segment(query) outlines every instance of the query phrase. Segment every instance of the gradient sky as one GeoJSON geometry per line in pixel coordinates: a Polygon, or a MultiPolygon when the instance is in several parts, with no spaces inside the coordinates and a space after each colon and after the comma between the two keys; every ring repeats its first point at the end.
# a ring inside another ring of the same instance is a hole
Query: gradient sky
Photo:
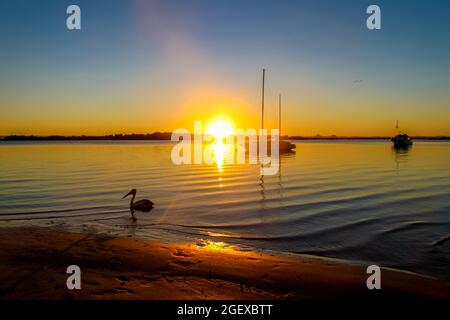
{"type": "Polygon", "coordinates": [[[194,120],[208,120],[220,114],[231,118],[238,128],[258,128],[260,121],[261,69],[267,68],[267,112],[268,126],[275,126],[277,122],[276,102],[279,91],[283,94],[283,133],[303,135],[392,135],[397,118],[402,129],[412,135],[450,135],[450,1],[302,1],[220,0],[147,1],[53,0],[47,1],[1,0],[0,8],[0,135],[17,134],[100,134],[167,131],[182,127],[192,129],[194,120]],[[366,27],[366,7],[371,4],[380,5],[382,13],[382,31],[369,31],[366,27]],[[82,31],[66,30],[66,7],[71,4],[79,4],[82,14],[82,31]]]}

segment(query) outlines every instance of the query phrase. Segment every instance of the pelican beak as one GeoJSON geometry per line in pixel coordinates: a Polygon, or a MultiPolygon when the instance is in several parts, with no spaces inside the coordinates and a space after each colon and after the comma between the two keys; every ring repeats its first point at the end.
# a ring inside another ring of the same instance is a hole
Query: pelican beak
{"type": "Polygon", "coordinates": [[[130,195],[132,192],[130,191],[129,193],[122,197],[122,199],[123,199],[130,195]]]}

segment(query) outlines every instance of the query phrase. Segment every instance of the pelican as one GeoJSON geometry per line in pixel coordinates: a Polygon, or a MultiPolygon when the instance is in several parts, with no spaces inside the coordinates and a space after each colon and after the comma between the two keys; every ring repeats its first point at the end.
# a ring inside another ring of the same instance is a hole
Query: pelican
{"type": "Polygon", "coordinates": [[[136,202],[134,202],[135,197],[137,192],[136,189],[132,189],[131,191],[122,198],[123,199],[130,195],[134,195],[133,196],[130,202],[130,209],[133,219],[136,219],[134,215],[134,210],[136,210],[146,212],[150,211],[153,208],[154,204],[152,201],[145,199],[140,200],[136,202]]]}

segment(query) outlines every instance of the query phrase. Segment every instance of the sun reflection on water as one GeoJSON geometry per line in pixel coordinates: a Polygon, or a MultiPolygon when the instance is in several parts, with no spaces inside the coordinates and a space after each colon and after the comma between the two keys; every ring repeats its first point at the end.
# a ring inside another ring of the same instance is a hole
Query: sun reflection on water
{"type": "Polygon", "coordinates": [[[223,242],[217,242],[209,240],[205,240],[207,241],[201,241],[196,244],[199,248],[217,251],[226,250],[230,250],[231,248],[231,246],[230,245],[223,242]]]}
{"type": "Polygon", "coordinates": [[[223,142],[219,139],[214,145],[214,151],[217,167],[219,173],[223,172],[223,168],[225,153],[225,146],[223,142]]]}
{"type": "MultiPolygon", "coordinates": [[[[204,157],[205,163],[217,166],[217,171],[219,174],[223,173],[225,168],[227,164],[232,164],[234,157],[234,145],[225,143],[222,139],[214,139],[214,141],[209,144],[205,146],[204,157]]],[[[219,179],[220,183],[222,186],[221,179],[219,179]]]]}
{"type": "MultiPolygon", "coordinates": [[[[212,137],[213,141],[211,146],[214,159],[214,163],[217,165],[217,169],[218,173],[222,173],[224,169],[224,165],[234,154],[234,150],[233,146],[226,143],[224,141],[234,134],[234,126],[232,121],[228,117],[219,116],[211,121],[207,124],[205,134],[212,137]]],[[[222,183],[220,183],[220,187],[223,187],[222,183]]]]}

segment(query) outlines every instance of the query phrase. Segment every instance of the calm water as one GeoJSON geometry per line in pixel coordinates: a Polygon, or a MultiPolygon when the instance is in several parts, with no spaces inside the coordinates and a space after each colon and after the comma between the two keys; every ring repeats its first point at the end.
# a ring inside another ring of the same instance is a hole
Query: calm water
{"type": "Polygon", "coordinates": [[[297,142],[297,153],[282,156],[281,175],[260,177],[258,165],[194,165],[174,166],[170,159],[171,144],[159,142],[110,142],[0,143],[0,226],[29,225],[50,225],[68,228],[79,228],[154,239],[198,241],[207,239],[249,247],[341,258],[409,270],[450,280],[450,237],[450,142],[416,142],[410,150],[395,152],[387,141],[352,141],[328,142],[297,142]],[[128,209],[129,201],[120,198],[133,188],[138,189],[137,199],[148,198],[156,203],[156,208],[149,213],[137,213],[138,220],[133,224],[128,209]]]}

